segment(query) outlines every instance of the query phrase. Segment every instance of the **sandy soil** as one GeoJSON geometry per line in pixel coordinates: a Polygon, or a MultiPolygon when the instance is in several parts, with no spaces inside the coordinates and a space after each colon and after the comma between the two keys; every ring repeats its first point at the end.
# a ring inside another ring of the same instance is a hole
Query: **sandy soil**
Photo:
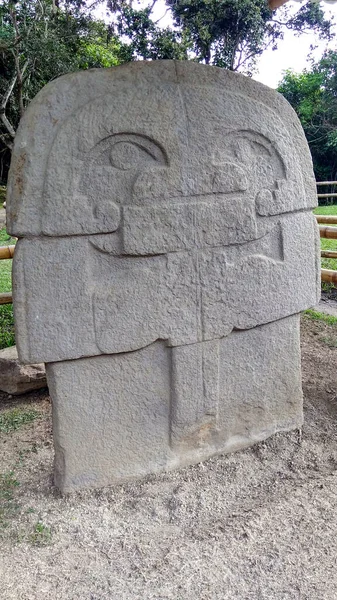
{"type": "MultiPolygon", "coordinates": [[[[178,600],[337,600],[337,453],[336,430],[337,404],[337,328],[303,318],[303,381],[305,397],[305,425],[302,432],[280,434],[248,450],[210,460],[202,464],[133,484],[93,492],[79,493],[62,499],[52,487],[52,449],[49,399],[43,392],[20,398],[19,405],[38,410],[41,417],[11,434],[0,434],[1,472],[10,472],[19,485],[13,487],[13,500],[2,498],[5,514],[0,553],[0,598],[4,600],[127,600],[131,599],[178,600]]],[[[2,396],[1,411],[19,402],[2,396]]]]}

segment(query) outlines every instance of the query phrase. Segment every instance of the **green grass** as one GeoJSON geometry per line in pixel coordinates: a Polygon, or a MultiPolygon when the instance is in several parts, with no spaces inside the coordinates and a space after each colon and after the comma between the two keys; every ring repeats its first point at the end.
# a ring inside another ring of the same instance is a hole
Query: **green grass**
{"type": "Polygon", "coordinates": [[[0,263],[0,292],[7,292],[11,291],[12,287],[12,259],[7,259],[9,260],[1,260],[0,263]]]}
{"type": "Polygon", "coordinates": [[[7,305],[0,305],[0,349],[1,349],[15,345],[14,319],[13,312],[13,308],[11,303],[7,305]]]}
{"type": "Polygon", "coordinates": [[[16,243],[16,239],[11,237],[9,234],[7,234],[6,228],[2,228],[1,230],[0,228],[0,246],[14,245],[16,243]]]}
{"type": "MultiPolygon", "coordinates": [[[[0,349],[15,345],[14,323],[13,308],[11,304],[6,305],[0,305],[0,349]]],[[[12,260],[0,260],[0,293],[11,291],[12,287],[12,260]]],[[[0,230],[0,246],[13,245],[16,240],[12,238],[7,233],[5,228],[0,230]]]]}
{"type": "Polygon", "coordinates": [[[28,424],[35,420],[40,414],[35,410],[24,410],[15,408],[10,410],[0,413],[0,433],[9,433],[18,429],[24,425],[28,424]]]}
{"type": "Polygon", "coordinates": [[[337,317],[317,311],[312,309],[309,309],[303,312],[304,316],[313,320],[320,321],[333,326],[337,326],[337,317]]]}
{"type": "Polygon", "coordinates": [[[19,486],[19,482],[15,478],[14,471],[9,471],[4,473],[0,473],[0,526],[5,527],[9,524],[6,521],[6,519],[14,515],[18,509],[18,505],[14,502],[15,496],[15,489],[19,486]]]}
{"type": "Polygon", "coordinates": [[[333,215],[337,214],[337,204],[333,204],[331,205],[319,206],[314,209],[314,213],[318,215],[333,215]]]}
{"type": "MultiPolygon", "coordinates": [[[[337,250],[337,239],[329,239],[321,238],[321,249],[324,250],[337,250]]],[[[321,260],[321,267],[323,268],[337,270],[337,259],[333,259],[323,258],[321,260]]]]}

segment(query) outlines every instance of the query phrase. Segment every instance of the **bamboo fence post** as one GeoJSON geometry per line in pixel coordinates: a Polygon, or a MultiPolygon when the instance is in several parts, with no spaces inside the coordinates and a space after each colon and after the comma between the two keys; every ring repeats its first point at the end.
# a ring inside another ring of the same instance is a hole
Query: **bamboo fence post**
{"type": "Polygon", "coordinates": [[[316,219],[319,224],[336,224],[337,226],[337,215],[316,215],[316,219]]]}
{"type": "Polygon", "coordinates": [[[330,283],[337,284],[337,271],[333,270],[325,269],[321,269],[321,281],[326,283],[330,283]]]}
{"type": "Polygon", "coordinates": [[[317,182],[316,184],[317,186],[328,185],[337,185],[337,181],[324,181],[322,182],[317,182]]]}
{"type": "Polygon", "coordinates": [[[4,293],[0,293],[0,305],[7,304],[13,303],[12,302],[12,293],[10,292],[6,292],[4,293]]]}
{"type": "Polygon", "coordinates": [[[14,245],[10,245],[12,246],[8,246],[0,247],[0,259],[9,259],[13,258],[15,247],[14,245]]]}
{"type": "Polygon", "coordinates": [[[337,251],[329,250],[322,250],[321,252],[321,256],[322,258],[326,258],[337,259],[337,251]]]}
{"type": "Polygon", "coordinates": [[[319,226],[320,237],[322,238],[333,239],[337,239],[337,227],[321,226],[319,226]]]}

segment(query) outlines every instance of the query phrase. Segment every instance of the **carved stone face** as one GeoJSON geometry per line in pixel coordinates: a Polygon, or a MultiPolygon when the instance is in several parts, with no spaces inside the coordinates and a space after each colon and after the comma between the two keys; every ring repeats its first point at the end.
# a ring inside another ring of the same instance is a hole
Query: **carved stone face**
{"type": "Polygon", "coordinates": [[[8,232],[20,237],[14,255],[14,305],[19,359],[27,363],[44,362],[53,403],[56,485],[65,491],[80,487],[105,485],[205,459],[214,454],[244,447],[277,431],[302,426],[302,396],[300,379],[299,312],[315,304],[320,282],[317,226],[310,209],[316,204],[316,190],[308,147],[296,115],[282,97],[254,81],[226,71],[194,63],[155,61],[69,74],[48,85],[29,106],[16,137],[9,184],[8,232]]]}
{"type": "Polygon", "coordinates": [[[311,304],[316,256],[303,259],[299,249],[315,236],[311,215],[302,212],[316,202],[307,148],[292,114],[283,102],[259,85],[217,70],[169,63],[166,69],[156,63],[136,67],[145,77],[135,79],[129,74],[135,67],[92,75],[96,82],[95,94],[88,83],[66,88],[59,82],[58,96],[65,107],[60,115],[54,105],[54,113],[38,114],[42,123],[31,148],[19,140],[12,168],[13,203],[9,211],[10,231],[17,235],[39,236],[21,251],[25,269],[17,272],[18,290],[29,287],[29,308],[30,348],[20,351],[25,360],[54,361],[90,355],[125,352],[143,347],[160,338],[172,346],[217,339],[237,328],[248,328],[292,314],[311,304]],[[48,324],[40,320],[51,304],[56,306],[48,324]],[[44,169],[34,177],[33,160],[44,162],[44,169]],[[19,170],[24,161],[26,178],[22,189],[19,170]],[[299,271],[309,274],[306,282],[298,278],[299,271]],[[32,298],[38,289],[43,293],[32,298]]]}
{"type": "Polygon", "coordinates": [[[291,159],[289,148],[292,144],[277,115],[264,106],[261,120],[261,104],[233,93],[211,94],[209,87],[194,85],[169,85],[158,81],[149,94],[145,88],[126,102],[128,86],[118,87],[114,93],[86,104],[70,116],[58,130],[48,157],[42,207],[42,231],[48,235],[76,235],[118,232],[123,240],[123,254],[154,254],[183,249],[244,242],[257,238],[257,215],[265,216],[291,211],[295,201],[299,206],[304,204],[302,177],[298,162],[291,159]],[[143,234],[136,240],[140,222],[146,230],[146,244],[143,234]]]}

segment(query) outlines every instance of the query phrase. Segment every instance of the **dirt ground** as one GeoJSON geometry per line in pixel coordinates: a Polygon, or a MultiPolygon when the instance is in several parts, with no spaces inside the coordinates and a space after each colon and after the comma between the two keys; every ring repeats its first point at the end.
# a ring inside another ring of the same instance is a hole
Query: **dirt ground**
{"type": "Polygon", "coordinates": [[[44,391],[15,400],[3,395],[0,410],[5,411],[13,405],[38,410],[39,418],[11,433],[0,433],[0,453],[2,480],[3,523],[0,553],[0,600],[172,600],[337,600],[337,442],[336,438],[337,410],[337,328],[304,317],[302,325],[303,362],[303,381],[305,400],[305,425],[302,432],[279,434],[248,450],[216,458],[184,470],[149,478],[139,483],[60,497],[52,486],[52,451],[50,403],[44,391]]]}

